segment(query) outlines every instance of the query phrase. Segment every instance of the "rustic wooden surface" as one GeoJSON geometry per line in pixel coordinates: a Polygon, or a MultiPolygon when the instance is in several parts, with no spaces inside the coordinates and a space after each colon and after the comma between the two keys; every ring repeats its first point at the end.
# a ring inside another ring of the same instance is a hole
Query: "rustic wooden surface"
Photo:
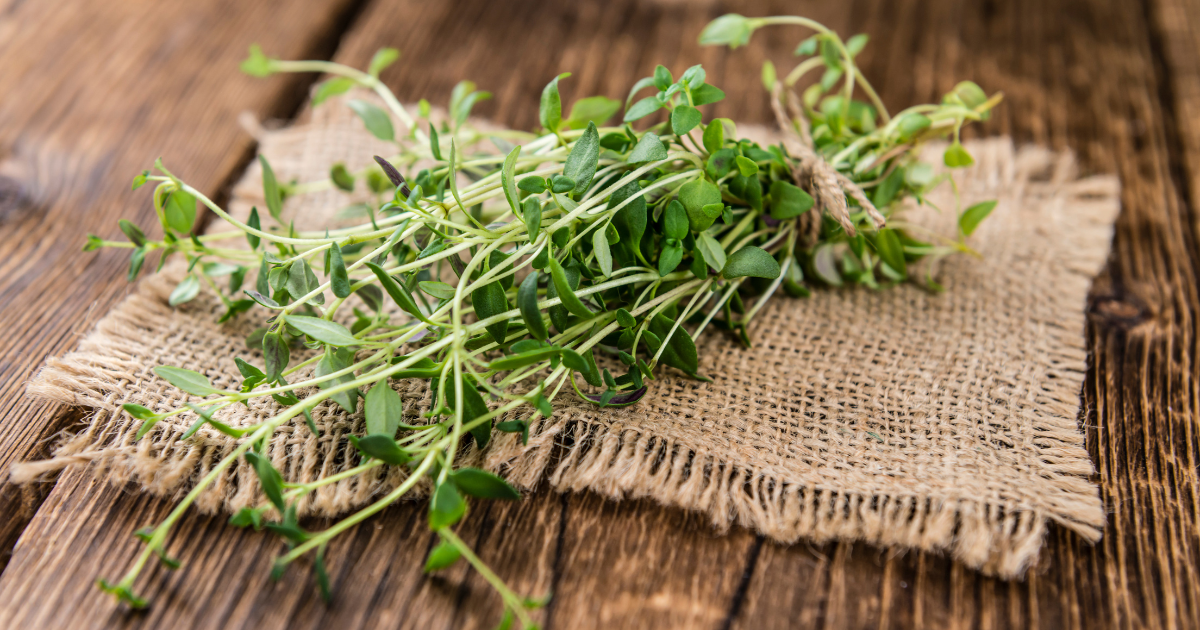
{"type": "MultiPolygon", "coordinates": [[[[283,57],[322,55],[361,66],[380,45],[397,46],[405,57],[382,77],[405,99],[445,100],[454,81],[470,77],[497,94],[478,111],[510,126],[532,126],[540,87],[556,72],[571,70],[565,97],[600,93],[623,99],[629,85],[661,61],[677,72],[698,61],[731,97],[712,113],[747,121],[767,120],[757,69],[765,56],[784,62],[800,31],[768,31],[737,53],[697,48],[695,36],[708,19],[732,9],[748,14],[799,13],[818,18],[843,33],[868,32],[873,40],[860,59],[890,107],[934,99],[964,77],[1008,95],[996,118],[979,131],[1076,151],[1084,171],[1117,173],[1125,186],[1110,266],[1096,281],[1089,309],[1092,356],[1082,420],[1110,517],[1103,541],[1093,547],[1053,527],[1039,567],[1022,582],[994,581],[936,555],[888,551],[858,544],[777,546],[740,529],[718,537],[699,518],[642,502],[610,503],[591,495],[536,494],[517,504],[478,504],[461,532],[504,577],[526,594],[555,593],[542,617],[547,627],[878,628],[931,627],[1157,628],[1200,627],[1200,392],[1197,288],[1200,187],[1200,0],[979,2],[880,0],[854,2],[556,2],[308,0],[303,8],[271,9],[266,2],[72,2],[71,6],[10,2],[0,17],[0,284],[0,465],[37,455],[45,440],[73,420],[67,410],[22,399],[23,384],[47,354],[63,352],[125,291],[121,255],[78,253],[84,232],[116,235],[116,217],[151,215],[147,196],[129,193],[127,179],[160,153],[189,168],[186,177],[214,194],[240,174],[251,145],[234,123],[239,110],[286,118],[296,111],[309,77],[255,82],[233,72],[250,40],[283,57]]],[[[416,507],[400,506],[346,534],[329,551],[335,603],[320,603],[306,566],[271,584],[266,575],[277,540],[224,526],[222,518],[187,516],[168,547],[186,566],[175,573],[150,569],[138,585],[155,607],[130,615],[92,587],[94,577],[122,574],[139,546],[131,532],[164,516],[170,504],[124,489],[99,486],[77,471],[34,490],[0,490],[0,511],[20,516],[0,523],[5,549],[20,534],[0,581],[0,627],[489,627],[496,622],[497,600],[479,577],[461,567],[429,579],[418,570],[431,541],[416,507]]]]}

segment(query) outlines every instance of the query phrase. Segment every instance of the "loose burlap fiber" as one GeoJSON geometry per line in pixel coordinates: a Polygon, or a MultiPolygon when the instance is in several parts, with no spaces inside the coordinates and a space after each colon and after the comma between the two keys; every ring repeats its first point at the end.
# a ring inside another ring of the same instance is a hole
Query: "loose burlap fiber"
{"type": "MultiPolygon", "coordinates": [[[[1077,417],[1085,366],[1084,309],[1089,282],[1106,258],[1119,195],[1115,177],[1076,178],[1071,156],[995,139],[970,144],[977,165],[956,174],[963,205],[995,197],[1000,203],[970,241],[983,259],[960,255],[943,261],[935,275],[946,291],[936,295],[911,284],[875,291],[863,288],[819,289],[808,299],[775,298],[755,319],[752,350],[713,330],[699,342],[704,384],[664,368],[645,399],[631,408],[599,410],[562,393],[554,417],[534,423],[527,446],[512,435],[499,435],[485,452],[467,456],[527,488],[543,480],[558,490],[591,490],[615,499],[642,497],[707,514],[719,530],[738,523],[778,541],[850,539],[891,546],[948,551],[965,564],[1004,578],[1018,577],[1037,555],[1049,520],[1095,541],[1105,520],[1077,417]]],[[[114,483],[135,482],[156,495],[181,496],[234,446],[233,440],[207,428],[186,441],[178,439],[196,417],[189,413],[161,423],[142,441],[132,439],[140,424],[119,409],[129,401],[162,411],[190,400],[150,371],[157,364],[201,370],[221,387],[237,387],[236,355],[259,365],[262,357],[242,341],[263,315],[255,312],[219,326],[220,302],[210,293],[174,310],[166,302],[183,269],[172,265],[144,281],[67,356],[50,361],[29,387],[30,394],[95,409],[85,429],[63,439],[52,461],[24,465],[13,474],[22,480],[66,463],[89,462],[97,474],[114,483]]],[[[359,168],[387,148],[366,134],[345,107],[324,106],[304,125],[262,134],[261,147],[282,180],[320,180],[334,160],[359,168]]],[[[361,428],[362,419],[325,402],[314,411],[319,438],[298,421],[280,428],[267,449],[273,462],[291,481],[307,481],[345,469],[358,461],[346,437],[361,428]]],[[[322,488],[298,506],[303,514],[335,515],[365,504],[400,481],[402,472],[377,472],[322,488]]],[[[232,510],[261,501],[254,473],[242,462],[222,475],[197,503],[202,510],[232,510]]],[[[903,220],[951,234],[955,220],[953,191],[944,185],[927,206],[907,208],[903,220]]],[[[290,200],[286,212],[305,225],[326,220],[352,201],[339,192],[325,192],[290,200]]],[[[260,422],[279,410],[273,402],[224,409],[217,417],[237,427],[260,422]]],[[[258,171],[253,169],[235,189],[230,211],[243,214],[262,203],[258,171]]],[[[423,385],[399,386],[412,418],[429,407],[423,385]]]]}

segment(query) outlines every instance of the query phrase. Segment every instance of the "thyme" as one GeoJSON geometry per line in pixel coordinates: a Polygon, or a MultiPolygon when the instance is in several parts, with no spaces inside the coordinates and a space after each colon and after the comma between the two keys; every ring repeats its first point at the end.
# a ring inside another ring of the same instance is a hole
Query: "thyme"
{"type": "Polygon", "coordinates": [[[137,576],[154,555],[173,566],[162,550],[170,529],[201,492],[242,457],[257,472],[266,502],[233,514],[230,524],[270,529],[290,548],[275,561],[274,576],[311,552],[320,591],[330,596],[323,555],[330,539],[430,481],[429,525],[441,540],[428,557],[426,572],[441,569],[464,557],[500,593],[504,604],[504,622],[533,626],[530,611],[542,603],[513,593],[451,530],[467,514],[466,498],[517,499],[519,492],[495,474],[455,464],[468,442],[484,448],[496,430],[527,438],[532,418],[549,415],[564,388],[600,407],[636,404],[661,364],[703,380],[695,341],[710,325],[729,331],[749,346],[748,324],[776,292],[807,298],[812,286],[860,285],[876,288],[908,280],[913,261],[971,251],[964,241],[994,207],[994,201],[961,211],[958,237],[934,244],[917,239],[893,214],[907,197],[919,200],[945,178],[916,159],[918,146],[932,138],[953,138],[943,160],[952,168],[973,162],[958,138],[964,124],[985,119],[1001,98],[962,82],[940,102],[890,113],[854,63],[868,37],[846,39],[807,18],[750,18],[730,14],[713,21],[700,36],[701,43],[739,47],[764,25],[801,25],[816,32],[797,47],[798,65],[781,78],[770,61],[763,67],[763,83],[785,135],[782,143],[765,146],[738,137],[733,120],[705,120],[699,107],[725,98],[698,64],[676,78],[663,65],[634,85],[624,104],[599,96],[579,100],[564,119],[558,75],[545,86],[539,105],[540,130],[533,134],[482,131],[468,123],[472,107],[490,96],[464,80],[451,93],[448,120],[436,125],[424,100],[415,119],[377,77],[400,54],[389,48],[377,53],[366,72],[328,62],[271,60],[255,46],[241,68],[251,75],[318,71],[331,76],[314,91],[313,106],[357,87],[374,91],[386,108],[361,99],[347,102],[371,134],[394,145],[395,154],[356,174],[334,163],[327,181],[282,183],[261,156],[266,214],[240,221],[159,163],[134,179],[134,188],[150,183],[163,238],[151,241],[134,223],[120,221],[127,243],[90,238],[87,247],[131,247],[130,280],[152,252],[183,255],[190,271],[170,296],[171,305],[186,303],[208,285],[226,306],[222,322],[257,306],[269,315],[247,342],[263,351],[262,367],[236,360],[244,382],[237,390],[221,389],[197,372],[167,365],[156,368],[157,375],[203,402],[160,413],[130,403],[124,410],[142,421],[139,440],[159,421],[191,409],[199,418],[185,439],[206,424],[236,439],[238,446],[203,477],[161,524],[138,533],[147,544],[126,577],[100,586],[136,608],[146,603],[132,592],[137,576]],[[349,470],[304,484],[288,484],[262,453],[273,432],[300,415],[315,434],[309,411],[326,399],[350,412],[364,408],[366,432],[350,438],[364,460],[349,470]],[[315,489],[384,466],[406,467],[410,474],[394,490],[324,531],[306,531],[297,521],[296,502],[315,489]],[[378,200],[360,207],[369,220],[355,227],[319,232],[288,224],[281,217],[283,199],[333,187],[349,192],[364,185],[378,200]],[[268,395],[281,411],[258,425],[232,428],[214,419],[214,411],[268,395]],[[401,399],[390,380],[426,379],[434,395],[420,425],[405,424],[401,399]],[[198,203],[238,228],[209,236],[193,234],[198,203]],[[368,309],[344,313],[350,294],[358,294],[368,309]],[[486,140],[503,149],[500,154],[468,149],[486,140]],[[821,73],[800,95],[793,88],[811,73],[821,73]],[[405,312],[400,322],[387,314],[386,299],[405,312]],[[298,363],[291,352],[301,346],[317,352],[298,363]],[[600,368],[598,349],[622,369],[600,368]],[[643,120],[661,110],[666,120],[648,125],[643,120]],[[315,366],[311,379],[296,376],[305,366],[315,366]],[[623,108],[621,125],[604,124],[623,108]],[[244,237],[247,249],[228,245],[244,237]],[[433,164],[412,174],[417,162],[433,164]]]}

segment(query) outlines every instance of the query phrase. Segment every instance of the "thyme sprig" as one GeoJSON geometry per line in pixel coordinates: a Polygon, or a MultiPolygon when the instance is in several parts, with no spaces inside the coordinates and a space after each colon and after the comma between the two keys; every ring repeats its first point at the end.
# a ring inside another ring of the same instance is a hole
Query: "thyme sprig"
{"type": "Polygon", "coordinates": [[[800,25],[816,32],[795,50],[801,61],[781,79],[769,61],[763,68],[763,84],[785,135],[782,143],[764,146],[738,137],[733,120],[705,118],[699,107],[725,98],[698,64],[676,78],[663,65],[632,86],[620,125],[605,125],[623,104],[604,97],[581,98],[564,118],[558,75],[544,87],[537,134],[477,129],[469,120],[473,105],[491,96],[465,80],[452,91],[446,120],[437,122],[423,98],[414,117],[378,77],[400,54],[391,48],[378,52],[365,72],[327,61],[277,61],[254,46],[241,68],[251,75],[317,71],[330,76],[314,90],[313,106],[358,87],[372,91],[385,107],[359,98],[347,102],[370,133],[394,146],[394,154],[357,173],[335,163],[324,181],[281,183],[265,157],[260,157],[266,210],[241,221],[159,163],[134,179],[134,188],[150,183],[163,238],[154,241],[128,220],[119,222],[128,243],[89,238],[88,247],[132,248],[129,278],[136,278],[150,252],[182,255],[189,271],[170,296],[171,305],[187,303],[207,285],[225,305],[224,322],[259,305],[269,316],[247,341],[264,352],[261,367],[237,359],[243,382],[237,390],[222,389],[198,372],[171,366],[156,367],[158,376],[204,401],[160,413],[131,403],[124,410],[142,421],[139,440],[160,420],[192,410],[199,418],[184,439],[208,426],[237,440],[237,448],[211,468],[161,523],[140,533],[147,545],[125,578],[100,586],[134,607],[146,605],[132,590],[139,573],[153,556],[177,567],[162,551],[171,528],[204,490],[242,458],[257,472],[266,501],[233,514],[230,524],[269,529],[284,538],[290,550],[275,561],[274,576],[311,551],[321,593],[330,595],[323,553],[332,538],[410,493],[425,479],[432,489],[427,520],[442,542],[431,552],[425,570],[434,572],[464,557],[501,594],[505,625],[534,626],[529,612],[543,602],[518,596],[483,563],[452,530],[468,511],[464,496],[516,500],[519,491],[491,472],[455,464],[469,442],[483,449],[497,430],[527,437],[535,416],[549,417],[564,387],[598,407],[633,405],[650,393],[647,383],[662,364],[703,380],[695,340],[712,324],[750,345],[749,323],[775,293],[808,298],[811,285],[881,287],[908,280],[915,260],[971,251],[965,241],[995,204],[977,204],[960,212],[958,237],[927,243],[894,214],[906,197],[919,200],[945,179],[917,159],[918,148],[929,139],[953,137],[943,161],[952,168],[973,163],[958,137],[965,123],[986,119],[1001,96],[988,97],[975,83],[962,82],[938,104],[918,105],[891,115],[854,62],[868,40],[861,34],[846,40],[816,22],[797,17],[748,18],[727,14],[708,25],[700,43],[739,47],[764,25],[800,25]],[[314,434],[311,410],[328,399],[349,413],[364,409],[366,430],[350,439],[364,460],[352,468],[303,484],[287,484],[263,452],[275,430],[301,416],[314,434]],[[408,476],[395,489],[324,531],[306,531],[297,520],[297,502],[316,489],[386,466],[405,468],[408,476]],[[364,185],[375,201],[353,206],[369,220],[352,227],[317,231],[284,222],[283,200],[334,187],[351,193],[364,185]],[[231,427],[213,418],[221,408],[269,396],[279,404],[279,413],[252,427],[231,427]],[[434,393],[423,424],[406,424],[401,398],[389,382],[422,378],[434,393]],[[198,203],[228,222],[234,231],[194,235],[198,203]],[[816,70],[823,74],[798,95],[792,89],[816,70]],[[315,351],[310,359],[293,360],[297,347],[315,351]],[[366,306],[345,312],[352,293],[366,306]],[[387,299],[405,314],[393,318],[387,299]],[[479,149],[488,140],[500,153],[479,149]]]}

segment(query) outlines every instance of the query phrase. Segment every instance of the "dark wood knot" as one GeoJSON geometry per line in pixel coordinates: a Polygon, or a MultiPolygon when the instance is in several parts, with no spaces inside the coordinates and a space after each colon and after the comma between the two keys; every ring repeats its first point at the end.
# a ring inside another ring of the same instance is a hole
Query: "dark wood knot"
{"type": "Polygon", "coordinates": [[[18,180],[0,173],[0,223],[6,222],[12,215],[29,205],[28,193],[24,185],[18,180]]]}
{"type": "Polygon", "coordinates": [[[1144,322],[1149,317],[1148,308],[1132,295],[1108,295],[1092,296],[1088,310],[1089,318],[1100,325],[1123,330],[1128,330],[1144,322]]]}

